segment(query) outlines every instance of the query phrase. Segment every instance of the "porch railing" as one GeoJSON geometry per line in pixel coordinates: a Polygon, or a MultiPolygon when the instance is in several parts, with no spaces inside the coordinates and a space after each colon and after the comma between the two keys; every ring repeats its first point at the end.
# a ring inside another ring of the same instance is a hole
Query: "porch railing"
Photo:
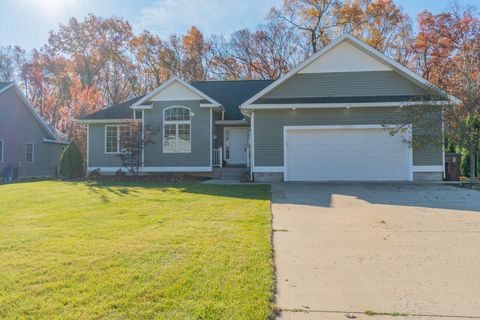
{"type": "Polygon", "coordinates": [[[221,148],[217,148],[219,149],[214,149],[212,150],[213,154],[212,159],[212,166],[217,167],[223,167],[223,149],[221,148]]]}

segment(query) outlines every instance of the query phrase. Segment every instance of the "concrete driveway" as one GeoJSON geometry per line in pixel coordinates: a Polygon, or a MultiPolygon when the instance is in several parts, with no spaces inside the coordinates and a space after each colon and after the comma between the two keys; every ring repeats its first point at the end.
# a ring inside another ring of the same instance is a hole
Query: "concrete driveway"
{"type": "Polygon", "coordinates": [[[280,319],[346,319],[350,317],[360,319],[390,319],[390,316],[367,317],[364,312],[368,310],[375,312],[411,314],[404,319],[452,319],[466,317],[480,320],[480,192],[446,185],[400,184],[319,184],[279,183],[273,185],[273,218],[275,258],[277,277],[276,305],[283,310],[280,319]]]}

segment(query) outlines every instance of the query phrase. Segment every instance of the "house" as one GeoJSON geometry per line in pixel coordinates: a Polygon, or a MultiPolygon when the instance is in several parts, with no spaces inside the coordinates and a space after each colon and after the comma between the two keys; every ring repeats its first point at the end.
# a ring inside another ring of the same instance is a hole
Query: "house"
{"type": "MultiPolygon", "coordinates": [[[[247,166],[256,181],[392,181],[441,180],[444,173],[444,151],[441,143],[412,148],[401,134],[393,135],[385,128],[399,122],[399,111],[401,107],[420,108],[427,103],[438,107],[437,118],[433,123],[441,131],[443,127],[442,106],[458,102],[456,98],[446,95],[416,74],[349,34],[345,34],[275,81],[205,81],[188,83],[176,77],[169,80],[148,94],[90,115],[78,122],[88,125],[88,170],[100,169],[104,173],[117,171],[122,165],[118,158],[127,122],[134,120],[158,125],[163,129],[156,137],[156,144],[144,146],[142,172],[198,172],[211,173],[215,166],[247,166]]],[[[405,134],[416,136],[415,127],[405,134]]]]}
{"type": "Polygon", "coordinates": [[[45,177],[56,176],[59,163],[59,161],[63,147],[68,144],[59,134],[56,130],[47,125],[33,108],[21,90],[13,82],[0,82],[0,178],[5,179],[12,178],[45,177]]]}

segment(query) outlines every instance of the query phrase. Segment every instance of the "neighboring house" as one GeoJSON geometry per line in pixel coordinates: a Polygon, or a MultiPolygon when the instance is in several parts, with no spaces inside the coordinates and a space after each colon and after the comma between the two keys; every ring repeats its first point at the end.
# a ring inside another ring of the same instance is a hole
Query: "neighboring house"
{"type": "MultiPolygon", "coordinates": [[[[412,150],[401,135],[392,135],[381,125],[398,123],[398,109],[404,106],[422,107],[426,99],[436,100],[431,103],[439,106],[436,124],[440,130],[443,125],[440,106],[456,103],[456,98],[445,95],[425,80],[351,35],[343,35],[276,81],[206,81],[187,83],[178,78],[172,78],[148,94],[90,115],[78,121],[88,125],[88,170],[99,169],[103,172],[116,172],[122,165],[116,154],[120,152],[125,124],[133,119],[160,126],[162,130],[155,138],[156,144],[147,145],[143,153],[144,164],[141,170],[145,172],[212,172],[214,166],[221,166],[220,155],[227,165],[249,167],[256,181],[284,180],[289,181],[406,181],[430,179],[441,180],[444,173],[444,152],[441,143],[412,150]]],[[[410,133],[415,137],[414,127],[410,133]]]]}
{"type": "Polygon", "coordinates": [[[8,82],[0,82],[0,178],[4,175],[21,178],[34,177],[48,177],[56,175],[62,148],[67,144],[54,129],[48,126],[40,117],[32,107],[29,102],[21,91],[14,83],[8,82]]]}

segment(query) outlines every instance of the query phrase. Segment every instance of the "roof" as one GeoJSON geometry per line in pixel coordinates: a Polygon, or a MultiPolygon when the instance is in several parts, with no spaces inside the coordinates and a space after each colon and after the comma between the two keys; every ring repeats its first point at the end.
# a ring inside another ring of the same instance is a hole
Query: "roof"
{"type": "Polygon", "coordinates": [[[278,86],[283,83],[321,57],[332,49],[345,41],[347,41],[378,60],[388,65],[406,78],[422,87],[431,91],[434,91],[454,103],[459,103],[458,99],[445,93],[442,90],[405,67],[384,54],[373,48],[349,33],[345,33],[311,56],[274,82],[242,103],[240,108],[247,109],[254,109],[257,101],[278,86]]]}
{"type": "Polygon", "coordinates": [[[244,118],[239,108],[242,103],[262,90],[273,82],[275,80],[238,80],[236,81],[204,81],[192,82],[191,85],[203,92],[217,101],[225,108],[225,120],[240,120],[244,118]]]}
{"type": "Polygon", "coordinates": [[[154,90],[144,96],[132,105],[132,109],[138,107],[143,103],[147,101],[174,83],[178,83],[183,86],[192,91],[199,96],[208,103],[209,103],[214,107],[218,107],[223,109],[220,103],[219,103],[214,99],[206,94],[206,93],[199,90],[191,84],[186,82],[180,78],[175,76],[164,82],[158,87],[154,90]]]}
{"type": "Polygon", "coordinates": [[[144,95],[137,97],[122,103],[106,108],[102,110],[89,115],[82,119],[89,120],[115,119],[133,119],[133,112],[130,107],[138,101],[144,97],[144,95]]]}
{"type": "MultiPolygon", "coordinates": [[[[273,82],[275,80],[239,80],[237,81],[204,81],[192,82],[190,85],[222,105],[225,109],[225,120],[240,120],[244,118],[239,109],[240,104],[273,82]]],[[[81,120],[100,120],[133,119],[133,113],[131,107],[143,99],[147,95],[143,95],[113,106],[109,107],[85,117],[81,120]]]]}

